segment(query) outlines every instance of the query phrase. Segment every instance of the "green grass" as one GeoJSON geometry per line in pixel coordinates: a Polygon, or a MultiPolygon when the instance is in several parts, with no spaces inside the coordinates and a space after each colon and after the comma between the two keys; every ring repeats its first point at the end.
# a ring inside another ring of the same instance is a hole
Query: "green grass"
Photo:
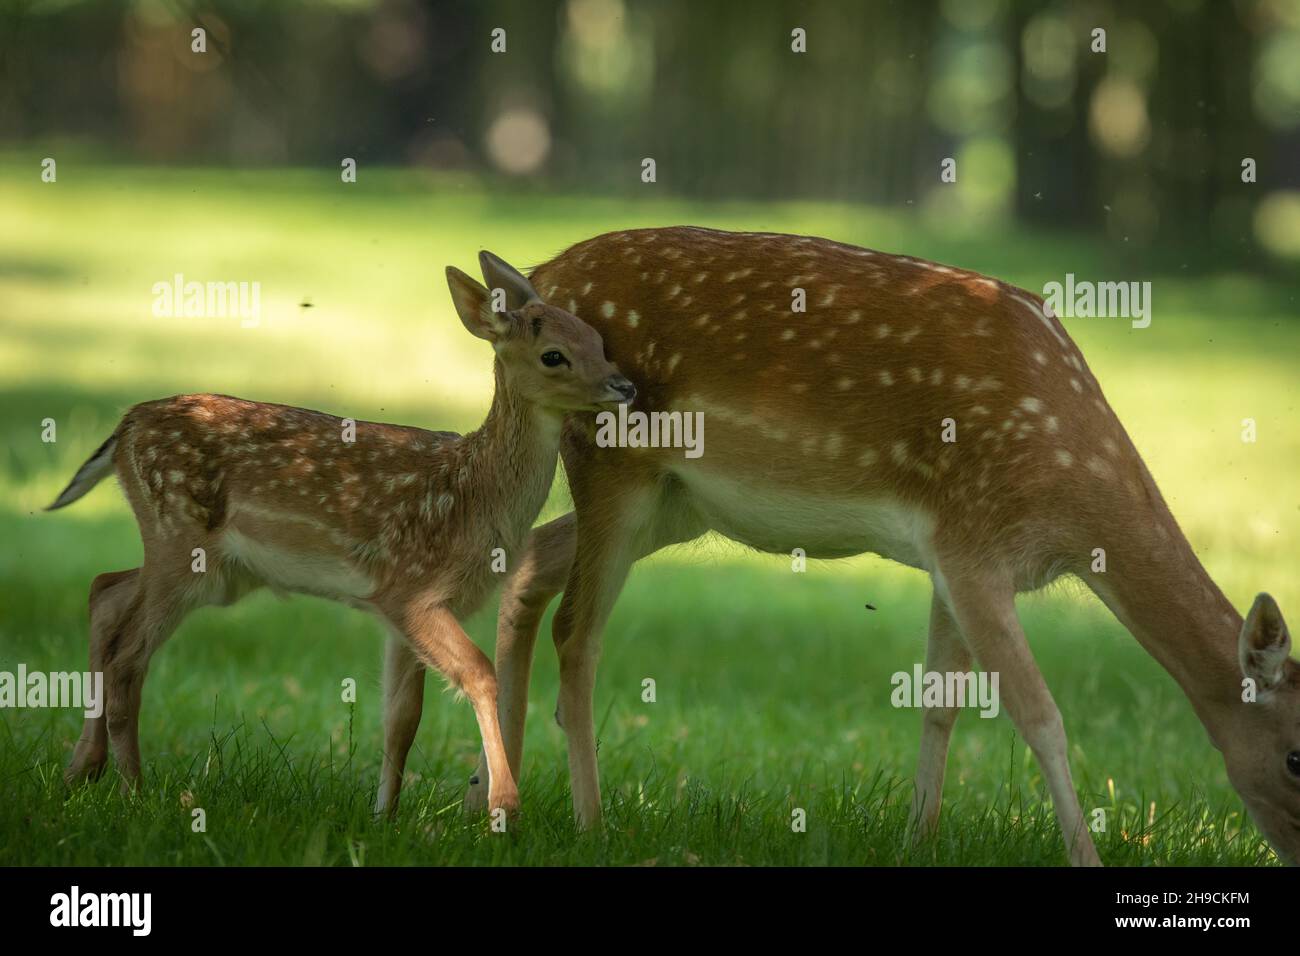
{"type": "MultiPolygon", "coordinates": [[[[126,505],[109,482],[67,512],[40,512],[130,403],[176,392],[210,390],[431,427],[471,428],[487,407],[490,355],[454,321],[441,272],[448,263],[471,269],[480,246],[527,264],[604,229],[674,222],[812,233],[973,267],[1034,289],[1068,271],[1100,278],[1153,278],[1156,318],[1144,332],[1110,319],[1069,325],[1210,571],[1240,608],[1262,588],[1296,608],[1300,590],[1290,569],[1300,532],[1294,477],[1300,454],[1293,358],[1300,344],[1295,285],[1192,268],[1142,274],[1103,246],[1042,234],[934,235],[903,214],[855,207],[622,202],[490,192],[472,181],[373,171],[347,188],[331,173],[84,167],[61,160],[57,185],[41,184],[26,156],[0,163],[0,204],[9,227],[0,236],[0,541],[0,669],[67,670],[86,667],[86,591],[95,573],[137,565],[141,548],[126,505]],[[179,271],[189,278],[261,281],[263,323],[153,318],[151,286],[179,271]],[[1240,442],[1244,417],[1258,420],[1259,442],[1240,442]],[[41,421],[57,421],[58,442],[41,443],[41,421]]],[[[791,572],[788,562],[710,541],[662,553],[636,569],[608,627],[596,701],[607,828],[599,837],[573,832],[563,736],[552,720],[558,678],[545,624],[530,698],[521,821],[505,836],[458,809],[479,748],[471,709],[448,694],[429,693],[397,823],[370,820],[381,747],[381,631],[367,616],[322,601],[257,596],[233,608],[195,613],[153,661],[140,720],[147,786],[125,799],[110,778],[66,796],[59,778],[81,726],[76,712],[0,710],[0,864],[1063,864],[1065,856],[1040,772],[1006,719],[963,715],[954,737],[941,836],[915,849],[902,838],[921,717],[889,706],[890,675],[923,659],[929,587],[923,577],[869,557],[791,572]],[[205,809],[207,833],[191,832],[191,807],[205,809]],[[807,833],[791,832],[792,809],[808,811],[807,833]],[[341,702],[343,679],[357,680],[357,703],[341,702]],[[657,703],[641,702],[644,678],[657,681],[657,703]]],[[[1109,811],[1098,849],[1108,864],[1250,864],[1271,861],[1195,717],[1173,682],[1091,598],[1069,586],[1021,600],[1027,633],[1067,722],[1072,765],[1085,808],[1109,811]]],[[[495,607],[469,621],[470,634],[490,651],[495,607]]],[[[544,514],[568,507],[561,481],[544,514]]]]}

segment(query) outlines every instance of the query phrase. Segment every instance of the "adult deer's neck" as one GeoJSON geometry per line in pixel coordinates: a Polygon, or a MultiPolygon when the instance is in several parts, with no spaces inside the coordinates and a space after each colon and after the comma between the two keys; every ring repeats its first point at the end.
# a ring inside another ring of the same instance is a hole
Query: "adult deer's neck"
{"type": "Polygon", "coordinates": [[[562,415],[524,400],[509,387],[499,361],[494,365],[495,389],[493,403],[482,426],[462,439],[461,467],[468,472],[462,486],[474,489],[475,502],[499,533],[508,539],[501,544],[514,548],[524,540],[547,498],[556,469],[562,421],[562,415]]]}
{"type": "Polygon", "coordinates": [[[1115,533],[1107,548],[1107,573],[1087,575],[1089,585],[1140,643],[1180,685],[1216,744],[1223,721],[1241,695],[1241,676],[1237,656],[1237,643],[1243,620],[1209,576],[1182,533],[1145,467],[1142,499],[1115,524],[1115,533]]]}

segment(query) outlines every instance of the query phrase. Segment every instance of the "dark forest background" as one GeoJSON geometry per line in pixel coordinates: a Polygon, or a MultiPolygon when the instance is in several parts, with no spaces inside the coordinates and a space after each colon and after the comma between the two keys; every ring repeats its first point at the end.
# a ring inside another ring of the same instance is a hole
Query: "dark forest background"
{"type": "Polygon", "coordinates": [[[840,200],[906,206],[960,231],[1003,219],[1097,232],[1137,249],[1156,243],[1193,245],[1206,255],[1237,260],[1300,256],[1300,6],[1293,0],[1098,0],[1066,3],[1025,0],[910,0],[902,2],[631,0],[385,0],[173,2],[5,0],[0,12],[0,143],[81,141],[136,161],[224,166],[337,165],[344,155],[365,162],[461,171],[513,180],[515,187],[635,196],[643,157],[655,158],[659,186],[680,197],[840,200]],[[940,162],[956,158],[959,189],[938,189],[940,162]],[[207,30],[208,54],[190,53],[189,30],[207,30]],[[1258,183],[1242,183],[1243,159],[1256,160],[1258,183]],[[791,52],[793,29],[806,30],[807,53],[791,52]],[[495,28],[505,29],[505,53],[491,51],[495,28]],[[1105,30],[1106,52],[1093,52],[1097,28],[1105,30]]]}

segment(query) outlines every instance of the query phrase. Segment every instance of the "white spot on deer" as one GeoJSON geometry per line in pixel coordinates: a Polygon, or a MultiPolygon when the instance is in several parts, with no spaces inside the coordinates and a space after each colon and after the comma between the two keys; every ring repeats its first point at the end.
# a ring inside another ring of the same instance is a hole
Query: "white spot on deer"
{"type": "Polygon", "coordinates": [[[914,327],[905,333],[900,337],[902,342],[905,344],[910,342],[915,337],[919,334],[921,330],[920,327],[914,327]]]}
{"type": "Polygon", "coordinates": [[[971,381],[969,377],[965,375],[958,375],[953,379],[953,384],[956,389],[963,392],[969,388],[971,381]]]}
{"type": "Polygon", "coordinates": [[[668,298],[675,298],[681,291],[681,286],[678,284],[674,284],[669,290],[667,294],[668,298]]]}
{"type": "Polygon", "coordinates": [[[785,341],[789,341],[794,339],[796,335],[795,329],[791,328],[787,328],[782,331],[780,338],[785,341]]]}
{"type": "Polygon", "coordinates": [[[1025,411],[1031,413],[1036,413],[1040,412],[1042,408],[1042,404],[1039,399],[1032,397],[1024,397],[1019,403],[1019,407],[1025,411]]]}
{"type": "MultiPolygon", "coordinates": [[[[636,310],[629,310],[626,317],[626,321],[630,327],[635,328],[638,326],[640,317],[636,310]]],[[[707,315],[703,317],[706,322],[707,320],[707,315]]]]}
{"type": "Polygon", "coordinates": [[[1083,390],[1081,384],[1078,379],[1074,378],[1069,379],[1071,387],[1077,392],[1081,394],[1083,390]]]}
{"type": "Polygon", "coordinates": [[[602,315],[606,318],[611,318],[615,315],[616,309],[615,303],[611,301],[606,301],[602,303],[601,310],[602,315]]]}
{"type": "Polygon", "coordinates": [[[1119,450],[1117,443],[1111,438],[1107,437],[1102,440],[1102,446],[1110,455],[1116,455],[1119,450]]]}
{"type": "Polygon", "coordinates": [[[1059,429],[1059,423],[1056,416],[1046,416],[1044,419],[1044,428],[1049,433],[1056,433],[1059,429]]]}
{"type": "Polygon", "coordinates": [[[867,447],[858,455],[857,464],[864,467],[872,465],[878,460],[878,456],[874,449],[867,447]]]}
{"type": "Polygon", "coordinates": [[[682,357],[681,353],[674,353],[669,359],[667,363],[667,371],[670,375],[679,363],[682,357]]]}
{"type": "Polygon", "coordinates": [[[878,374],[878,378],[881,384],[885,386],[893,385],[894,381],[892,374],[887,370],[881,370],[878,374]]]}
{"type": "Polygon", "coordinates": [[[848,377],[840,377],[836,383],[837,388],[842,391],[846,391],[851,389],[855,383],[853,379],[848,377]]]}
{"type": "Polygon", "coordinates": [[[1046,365],[1048,360],[1045,354],[1040,351],[1035,351],[1033,354],[1033,358],[1039,365],[1046,365]]]}
{"type": "Polygon", "coordinates": [[[1074,460],[1073,456],[1069,451],[1062,449],[1057,449],[1055,453],[1055,459],[1060,466],[1065,467],[1072,467],[1074,460]]]}
{"type": "Polygon", "coordinates": [[[931,373],[930,380],[930,384],[933,386],[937,386],[941,384],[943,380],[944,374],[942,369],[936,369],[931,373]]]}
{"type": "Polygon", "coordinates": [[[906,442],[901,440],[893,443],[891,447],[891,457],[895,463],[901,466],[905,465],[909,462],[908,450],[906,442]]]}
{"type": "Polygon", "coordinates": [[[923,379],[923,373],[918,367],[909,367],[907,371],[913,383],[919,384],[923,379]]]}
{"type": "Polygon", "coordinates": [[[1098,456],[1094,455],[1087,459],[1086,466],[1091,473],[1099,478],[1108,479],[1114,476],[1113,470],[1109,464],[1098,456]]]}
{"type": "Polygon", "coordinates": [[[584,284],[582,291],[583,295],[589,294],[593,286],[593,282],[589,281],[584,284]]]}
{"type": "Polygon", "coordinates": [[[876,339],[882,339],[887,338],[891,331],[891,327],[887,324],[880,324],[876,330],[876,339]]]}
{"type": "Polygon", "coordinates": [[[856,324],[862,320],[862,313],[858,310],[853,310],[848,313],[844,320],[846,324],[856,324]]]}
{"type": "Polygon", "coordinates": [[[989,414],[989,410],[987,407],[980,405],[975,405],[969,410],[971,414],[985,416],[989,414]]]}

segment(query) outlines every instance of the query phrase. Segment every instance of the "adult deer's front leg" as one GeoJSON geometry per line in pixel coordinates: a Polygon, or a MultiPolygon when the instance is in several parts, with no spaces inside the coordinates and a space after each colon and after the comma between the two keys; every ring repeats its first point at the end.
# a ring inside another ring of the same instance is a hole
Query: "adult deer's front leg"
{"type": "MultiPolygon", "coordinates": [[[[504,585],[499,610],[495,657],[498,685],[498,713],[506,753],[516,784],[520,779],[530,676],[535,644],[541,620],[549,603],[563,588],[573,563],[576,541],[576,523],[574,513],[569,513],[534,530],[518,566],[504,585]]],[[[465,797],[465,809],[480,810],[486,806],[488,773],[487,756],[484,750],[465,797]]]]}
{"type": "Polygon", "coordinates": [[[940,566],[952,613],[983,671],[999,673],[1001,703],[1034,754],[1047,781],[1071,865],[1101,865],[1073,785],[1068,764],[1067,743],[1061,715],[1034,660],[1015,611],[1015,590],[1008,576],[956,563],[946,567],[941,555],[940,566]]]}
{"type": "MultiPolygon", "coordinates": [[[[941,707],[925,708],[910,821],[918,840],[931,835],[937,830],[942,799],[943,784],[951,734],[960,708],[941,707]]],[[[925,669],[927,673],[947,673],[968,672],[971,667],[971,653],[950,610],[936,591],[932,597],[925,669]]]]}
{"type": "Polygon", "coordinates": [[[577,505],[577,552],[552,629],[560,664],[560,689],[556,718],[566,733],[575,818],[580,828],[596,828],[601,823],[601,804],[592,703],[601,632],[633,561],[646,549],[637,542],[652,515],[653,499],[650,489],[623,476],[623,484],[598,496],[582,497],[575,482],[574,488],[577,505]]]}

